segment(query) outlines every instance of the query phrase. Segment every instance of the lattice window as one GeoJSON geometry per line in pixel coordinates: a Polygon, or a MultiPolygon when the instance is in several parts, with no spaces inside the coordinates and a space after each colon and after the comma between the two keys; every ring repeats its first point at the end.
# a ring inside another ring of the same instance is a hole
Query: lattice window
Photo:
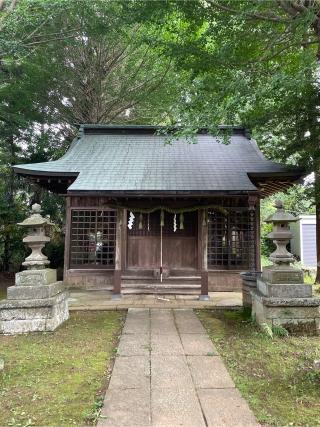
{"type": "Polygon", "coordinates": [[[96,266],[113,267],[115,262],[116,228],[116,211],[108,210],[72,210],[71,219],[71,235],[70,258],[70,267],[92,267],[96,266]]]}
{"type": "Polygon", "coordinates": [[[228,213],[224,214],[220,212],[208,211],[208,268],[235,269],[240,269],[249,268],[249,256],[255,241],[255,235],[252,234],[250,224],[252,220],[248,209],[229,208],[228,213]]]}

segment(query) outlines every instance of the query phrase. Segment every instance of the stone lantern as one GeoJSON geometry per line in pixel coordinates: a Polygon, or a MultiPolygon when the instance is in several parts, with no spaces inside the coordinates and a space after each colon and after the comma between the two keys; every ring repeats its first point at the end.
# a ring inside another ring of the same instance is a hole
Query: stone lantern
{"type": "Polygon", "coordinates": [[[268,217],[265,222],[273,224],[273,229],[271,233],[269,233],[267,237],[272,240],[276,247],[275,251],[270,255],[269,260],[274,264],[271,266],[265,267],[263,271],[262,278],[268,282],[281,284],[282,283],[303,283],[304,279],[302,269],[293,268],[291,265],[295,260],[293,255],[286,249],[292,237],[292,233],[289,227],[290,223],[296,222],[298,218],[285,211],[282,200],[278,200],[275,202],[276,212],[268,217]]]}
{"type": "Polygon", "coordinates": [[[7,289],[7,299],[0,302],[0,333],[9,334],[14,334],[41,331],[52,331],[69,318],[68,303],[68,295],[62,282],[57,281],[57,275],[55,269],[48,268],[50,261],[42,252],[43,247],[50,241],[48,234],[50,227],[53,225],[48,219],[41,216],[41,206],[35,203],[32,207],[32,212],[30,216],[18,225],[25,227],[27,235],[23,240],[32,251],[22,264],[27,269],[16,274],[15,281],[15,286],[12,286],[7,289]]]}
{"type": "Polygon", "coordinates": [[[27,236],[23,238],[23,242],[27,244],[32,252],[25,260],[22,264],[24,266],[28,269],[43,269],[47,267],[50,263],[48,259],[42,252],[43,247],[51,240],[47,235],[50,229],[53,224],[49,222],[49,220],[41,216],[41,206],[38,204],[34,204],[32,207],[32,212],[31,216],[20,223],[18,225],[26,228],[27,236]]]}
{"type": "Polygon", "coordinates": [[[276,246],[276,250],[271,254],[269,258],[275,265],[280,266],[288,266],[294,261],[294,257],[291,253],[287,251],[286,247],[289,243],[292,235],[289,225],[292,222],[296,222],[297,218],[292,215],[292,214],[285,212],[282,201],[280,200],[275,202],[276,212],[267,218],[266,223],[273,223],[273,231],[268,234],[268,238],[273,240],[276,246]]]}
{"type": "Polygon", "coordinates": [[[292,222],[298,221],[296,217],[285,211],[282,201],[275,202],[276,212],[267,218],[266,222],[273,224],[273,231],[267,235],[275,243],[276,248],[269,258],[274,264],[263,268],[262,275],[257,281],[257,289],[251,291],[252,303],[252,312],[254,317],[259,324],[267,323],[271,326],[276,325],[281,325],[294,332],[320,333],[320,298],[313,298],[312,289],[312,285],[304,284],[303,271],[290,265],[295,261],[293,255],[287,250],[287,246],[292,238],[292,234],[289,226],[292,222]]]}

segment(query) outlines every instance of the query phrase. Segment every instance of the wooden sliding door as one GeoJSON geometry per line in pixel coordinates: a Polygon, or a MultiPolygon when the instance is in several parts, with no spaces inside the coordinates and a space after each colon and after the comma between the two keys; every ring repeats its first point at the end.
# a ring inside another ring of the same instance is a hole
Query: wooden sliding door
{"type": "MultiPolygon", "coordinates": [[[[182,217],[164,211],[164,224],[162,228],[162,253],[163,267],[170,269],[197,269],[197,243],[198,211],[184,213],[182,217]]],[[[132,229],[128,229],[127,246],[127,268],[136,269],[155,269],[160,267],[161,251],[161,242],[160,211],[156,211],[152,213],[140,215],[139,213],[135,214],[135,218],[132,229]]]]}

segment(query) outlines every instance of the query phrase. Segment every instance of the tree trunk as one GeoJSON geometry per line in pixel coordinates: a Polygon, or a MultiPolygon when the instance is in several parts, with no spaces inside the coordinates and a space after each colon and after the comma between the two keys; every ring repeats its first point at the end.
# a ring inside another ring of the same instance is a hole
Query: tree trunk
{"type": "Polygon", "coordinates": [[[316,237],[317,257],[317,265],[316,280],[315,278],[316,283],[320,283],[320,171],[317,167],[317,170],[315,170],[315,194],[316,216],[316,237]]]}
{"type": "MultiPolygon", "coordinates": [[[[6,182],[7,184],[6,198],[5,201],[6,201],[9,213],[7,220],[7,224],[15,223],[15,219],[14,212],[15,209],[14,204],[15,182],[15,178],[14,171],[11,165],[15,164],[15,145],[13,136],[8,139],[9,151],[9,169],[6,182]]],[[[3,271],[8,272],[10,268],[10,262],[12,254],[12,247],[11,240],[12,242],[12,237],[10,233],[6,232],[4,235],[3,250],[3,271]]]]}
{"type": "Polygon", "coordinates": [[[10,263],[10,259],[9,240],[9,236],[6,235],[5,237],[3,255],[3,265],[2,267],[4,272],[8,272],[9,271],[10,263]]]}

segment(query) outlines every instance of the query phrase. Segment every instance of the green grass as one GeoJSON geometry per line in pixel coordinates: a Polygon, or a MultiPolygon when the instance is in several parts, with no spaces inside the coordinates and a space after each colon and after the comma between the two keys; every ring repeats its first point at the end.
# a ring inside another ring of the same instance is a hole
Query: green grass
{"type": "Polygon", "coordinates": [[[232,377],[241,393],[245,397],[257,418],[264,425],[316,427],[320,425],[320,374],[313,371],[313,361],[320,358],[320,337],[295,337],[270,339],[265,336],[240,312],[230,312],[218,313],[210,310],[197,312],[199,317],[208,331],[211,338],[224,360],[232,377]]]}
{"type": "Polygon", "coordinates": [[[53,333],[42,333],[11,337],[5,336],[0,336],[0,356],[5,362],[5,368],[0,375],[0,427],[12,426],[16,427],[39,426],[48,427],[57,426],[61,427],[94,425],[102,399],[103,393],[107,384],[108,373],[115,353],[115,348],[121,328],[125,312],[82,312],[72,313],[70,319],[53,333]]]}

